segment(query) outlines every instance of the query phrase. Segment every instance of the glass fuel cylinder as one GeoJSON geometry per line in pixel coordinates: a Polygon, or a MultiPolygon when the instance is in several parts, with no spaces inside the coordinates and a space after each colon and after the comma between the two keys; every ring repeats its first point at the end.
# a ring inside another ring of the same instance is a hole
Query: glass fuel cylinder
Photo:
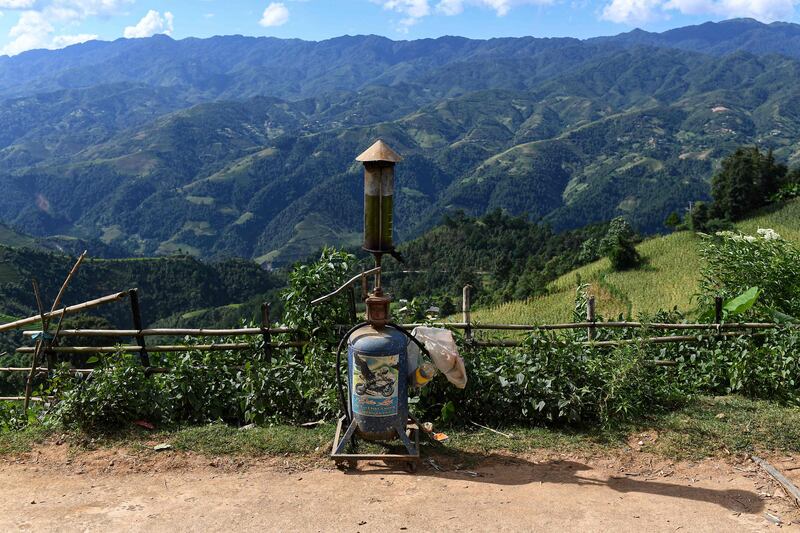
{"type": "Polygon", "coordinates": [[[394,182],[394,166],[403,159],[380,139],[356,159],[364,164],[364,248],[372,252],[387,253],[393,251],[393,204],[394,182]]]}
{"type": "Polygon", "coordinates": [[[364,249],[371,251],[390,252],[393,248],[393,203],[394,181],[394,164],[365,163],[364,192],[364,249]]]}

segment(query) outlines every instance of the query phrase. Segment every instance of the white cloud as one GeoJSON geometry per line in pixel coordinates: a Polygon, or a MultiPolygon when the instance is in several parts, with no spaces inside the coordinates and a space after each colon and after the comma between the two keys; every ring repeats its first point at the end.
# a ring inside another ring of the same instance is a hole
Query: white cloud
{"type": "Polygon", "coordinates": [[[37,0],[0,0],[0,8],[9,9],[28,9],[32,8],[35,4],[37,0]]]}
{"type": "Polygon", "coordinates": [[[271,27],[280,26],[288,22],[290,13],[285,4],[278,2],[273,2],[267,6],[263,13],[259,25],[266,27],[271,27]]]}
{"type": "Polygon", "coordinates": [[[686,15],[705,16],[725,19],[741,17],[749,17],[765,22],[790,19],[794,14],[794,8],[799,0],[613,0],[602,9],[601,18],[614,22],[632,25],[644,23],[654,20],[667,18],[674,12],[686,15]]]}
{"type": "Polygon", "coordinates": [[[616,23],[639,24],[651,21],[662,16],[659,9],[661,0],[613,0],[603,8],[601,18],[616,23]]]}
{"type": "Polygon", "coordinates": [[[792,0],[669,0],[662,5],[665,10],[676,10],[683,14],[700,15],[713,15],[726,18],[741,17],[750,17],[765,22],[770,22],[782,19],[790,19],[794,13],[794,6],[797,2],[792,0]]]}
{"type": "Polygon", "coordinates": [[[383,5],[384,9],[398,12],[403,14],[412,19],[418,19],[426,16],[430,14],[430,8],[428,0],[381,0],[379,3],[383,5]]]}
{"type": "Polygon", "coordinates": [[[494,10],[497,16],[506,16],[513,8],[525,5],[548,5],[555,2],[552,0],[439,0],[436,6],[437,11],[450,16],[462,13],[465,5],[471,5],[483,8],[488,8],[494,10]]]}
{"type": "Polygon", "coordinates": [[[122,6],[135,0],[0,0],[0,8],[17,10],[21,10],[18,21],[9,31],[8,35],[10,39],[0,50],[0,55],[14,55],[28,50],[40,48],[54,49],[97,38],[94,34],[82,33],[78,34],[62,33],[63,31],[89,17],[110,15],[118,11],[122,6]]]}
{"type": "Polygon", "coordinates": [[[163,17],[157,10],[149,10],[147,14],[134,26],[129,26],[124,29],[123,34],[125,38],[143,38],[152,36],[158,34],[165,34],[170,35],[173,30],[173,24],[174,18],[172,13],[168,11],[163,13],[163,17]]]}
{"type": "Polygon", "coordinates": [[[449,16],[459,15],[463,10],[463,0],[440,0],[436,7],[437,11],[449,16]]]}
{"type": "Polygon", "coordinates": [[[398,13],[405,16],[399,22],[396,29],[399,33],[407,34],[411,26],[415,25],[422,18],[427,16],[431,13],[431,9],[428,0],[370,0],[374,3],[380,5],[386,10],[398,13]]]}
{"type": "Polygon", "coordinates": [[[26,11],[21,14],[17,24],[11,28],[8,35],[12,40],[0,50],[0,54],[11,55],[15,55],[27,50],[39,48],[48,48],[50,36],[54,31],[53,27],[41,13],[34,11],[26,11]]]}

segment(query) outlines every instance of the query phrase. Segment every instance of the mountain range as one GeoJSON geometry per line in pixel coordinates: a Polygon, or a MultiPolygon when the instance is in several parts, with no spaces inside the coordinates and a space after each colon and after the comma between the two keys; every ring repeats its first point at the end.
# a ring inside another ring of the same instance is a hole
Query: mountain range
{"type": "Polygon", "coordinates": [[[446,212],[461,210],[478,216],[499,208],[565,230],[624,215],[644,234],[660,231],[666,214],[708,196],[710,178],[718,161],[739,145],[758,144],[792,165],[800,158],[800,25],[739,19],[654,33],[640,31],[587,40],[524,38],[473,40],[456,37],[397,42],[378,36],[347,36],[320,42],[230,36],[176,41],[166,36],[86,43],[55,51],[33,51],[0,59],[0,222],[40,238],[59,236],[104,243],[109,250],[137,255],[170,255],[180,251],[205,258],[242,257],[277,265],[303,258],[323,244],[355,245],[360,239],[362,182],[354,157],[380,137],[405,157],[397,170],[396,227],[400,239],[413,238],[436,224],[446,212]]]}

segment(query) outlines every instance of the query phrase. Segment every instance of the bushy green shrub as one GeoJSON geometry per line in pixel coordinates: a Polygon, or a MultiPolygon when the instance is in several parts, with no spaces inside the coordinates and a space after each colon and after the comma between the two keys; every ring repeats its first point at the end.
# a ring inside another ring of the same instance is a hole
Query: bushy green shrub
{"type": "Polygon", "coordinates": [[[243,377],[242,368],[245,363],[257,351],[255,343],[252,351],[223,351],[219,352],[193,351],[187,346],[188,351],[164,354],[157,365],[172,369],[170,373],[154,377],[157,386],[164,397],[169,399],[167,416],[173,420],[201,423],[216,421],[237,422],[243,418],[243,407],[240,401],[243,377]]]}
{"type": "Polygon", "coordinates": [[[520,348],[487,348],[464,352],[469,381],[463,392],[452,388],[442,379],[422,390],[417,407],[429,416],[436,416],[437,410],[450,401],[456,406],[459,419],[508,424],[571,423],[607,423],[673,406],[688,398],[677,386],[673,376],[650,364],[654,357],[651,351],[636,345],[625,346],[615,349],[586,348],[578,345],[572,340],[545,333],[533,333],[520,348]]]}
{"type": "Polygon", "coordinates": [[[683,390],[715,395],[740,394],[753,398],[772,400],[791,405],[800,405],[800,333],[793,329],[782,329],[764,333],[763,337],[742,336],[708,340],[690,345],[671,345],[662,349],[665,356],[680,363],[677,369],[679,384],[683,390]]]}
{"type": "Polygon", "coordinates": [[[700,252],[706,264],[702,272],[700,301],[707,306],[711,306],[716,295],[727,299],[741,294],[751,287],[758,287],[761,291],[755,311],[771,318],[775,311],[800,318],[800,250],[770,229],[759,229],[756,236],[730,232],[720,232],[713,236],[706,236],[700,252]]]}
{"type": "Polygon", "coordinates": [[[333,392],[333,374],[331,370],[323,376],[314,375],[302,361],[298,361],[289,354],[281,357],[270,365],[258,362],[247,365],[244,377],[242,395],[245,421],[249,423],[266,424],[280,422],[305,422],[323,417],[330,418],[336,409],[330,396],[333,392]],[[328,389],[324,395],[316,395],[319,381],[328,379],[328,389]]]}
{"type": "Polygon", "coordinates": [[[288,288],[282,293],[285,309],[284,319],[285,325],[307,333],[313,341],[303,351],[304,370],[302,384],[303,396],[316,404],[319,414],[329,416],[337,411],[339,403],[334,388],[335,348],[339,341],[337,326],[349,324],[351,320],[348,301],[344,294],[315,306],[311,306],[311,301],[333,291],[343,284],[353,274],[356,261],[353,255],[330,248],[325,248],[317,261],[308,265],[297,265],[290,275],[288,288]]]}
{"type": "Polygon", "coordinates": [[[0,402],[0,432],[21,430],[30,424],[37,421],[38,409],[34,408],[25,413],[22,404],[17,402],[0,402]]]}
{"type": "Polygon", "coordinates": [[[636,239],[635,233],[629,223],[623,217],[618,217],[610,222],[608,232],[599,244],[599,250],[601,254],[608,256],[611,263],[612,268],[616,271],[628,270],[636,267],[640,264],[641,259],[635,247],[636,239]]]}
{"type": "Polygon", "coordinates": [[[113,353],[101,360],[90,377],[83,379],[70,379],[62,378],[58,380],[61,396],[52,419],[68,426],[73,426],[83,429],[109,429],[123,427],[139,418],[155,422],[160,420],[165,412],[164,408],[165,400],[156,382],[145,375],[144,369],[135,355],[121,353],[113,353]]]}

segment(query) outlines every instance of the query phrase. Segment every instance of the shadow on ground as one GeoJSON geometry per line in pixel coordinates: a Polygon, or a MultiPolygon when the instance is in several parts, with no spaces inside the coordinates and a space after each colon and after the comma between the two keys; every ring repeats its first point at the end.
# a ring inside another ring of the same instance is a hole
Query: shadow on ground
{"type": "Polygon", "coordinates": [[[632,478],[628,476],[613,474],[580,462],[568,460],[550,460],[538,462],[494,454],[462,453],[449,453],[443,454],[428,454],[415,473],[408,473],[402,465],[382,463],[378,461],[368,461],[356,468],[345,469],[345,475],[363,476],[412,475],[450,479],[466,480],[471,482],[510,486],[515,486],[535,483],[550,484],[573,484],[577,486],[600,486],[622,493],[638,493],[711,503],[734,512],[759,513],[764,510],[764,503],[755,492],[738,489],[714,489],[695,486],[677,478],[672,482],[632,478]]]}

